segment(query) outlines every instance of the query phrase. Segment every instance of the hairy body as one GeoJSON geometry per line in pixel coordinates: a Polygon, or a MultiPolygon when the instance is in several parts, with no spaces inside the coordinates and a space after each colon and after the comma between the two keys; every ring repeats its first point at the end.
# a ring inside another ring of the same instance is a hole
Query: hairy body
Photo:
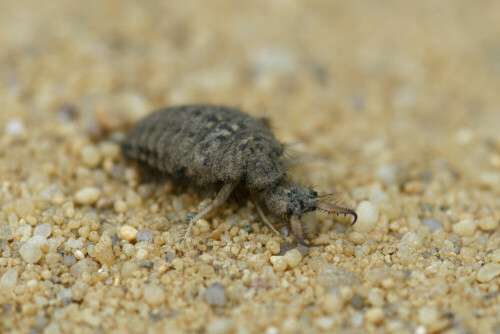
{"type": "Polygon", "coordinates": [[[285,167],[280,159],[284,150],[284,145],[275,138],[266,120],[254,117],[237,109],[224,106],[204,105],[186,105],[163,109],[155,112],[141,120],[131,129],[122,145],[124,154],[127,158],[140,161],[185,183],[201,186],[220,185],[220,190],[211,206],[204,209],[192,219],[186,232],[187,236],[193,223],[207,215],[226,200],[237,186],[242,186],[249,190],[265,223],[272,229],[277,232],[265,216],[259,204],[263,204],[272,213],[290,221],[293,235],[298,242],[310,246],[303,238],[301,215],[309,211],[320,210],[338,214],[349,214],[357,217],[355,212],[347,208],[319,201],[317,193],[313,189],[288,182],[285,167]]]}

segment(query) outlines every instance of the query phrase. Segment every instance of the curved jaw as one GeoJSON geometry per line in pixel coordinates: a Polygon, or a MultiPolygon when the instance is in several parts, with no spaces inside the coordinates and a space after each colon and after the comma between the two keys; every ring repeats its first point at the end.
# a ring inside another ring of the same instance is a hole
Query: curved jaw
{"type": "Polygon", "coordinates": [[[355,211],[351,209],[321,201],[318,201],[317,205],[317,209],[322,210],[329,213],[336,214],[343,214],[344,216],[348,215],[352,215],[354,219],[352,223],[351,222],[351,226],[355,224],[357,220],[357,215],[355,211]]]}
{"type": "MultiPolygon", "coordinates": [[[[318,201],[317,205],[317,209],[322,210],[329,213],[335,214],[352,215],[354,219],[351,225],[353,225],[357,220],[357,215],[355,211],[351,209],[340,206],[334,205],[326,202],[318,201]]],[[[295,240],[299,243],[307,247],[325,246],[325,244],[312,244],[304,241],[304,237],[303,233],[302,224],[299,217],[292,216],[290,220],[291,229],[295,240]]]]}

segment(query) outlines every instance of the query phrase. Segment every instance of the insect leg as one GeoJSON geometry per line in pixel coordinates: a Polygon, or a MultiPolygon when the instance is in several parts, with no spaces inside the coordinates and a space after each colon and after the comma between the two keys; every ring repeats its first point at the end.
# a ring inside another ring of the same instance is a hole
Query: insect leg
{"type": "Polygon", "coordinates": [[[281,233],[279,233],[270,221],[269,221],[258,202],[254,193],[253,192],[251,193],[252,201],[253,201],[259,215],[266,225],[273,231],[277,234],[277,235],[282,236],[281,233]]]}
{"type": "Polygon", "coordinates": [[[293,235],[295,240],[299,243],[307,247],[313,247],[326,246],[326,244],[312,244],[305,241],[304,240],[302,225],[300,219],[292,215],[290,223],[292,232],[293,235]]]}
{"type": "Polygon", "coordinates": [[[215,209],[224,203],[233,191],[237,184],[235,183],[225,183],[222,187],[217,194],[212,203],[208,205],[201,211],[193,217],[190,221],[187,229],[182,239],[182,243],[189,234],[192,227],[197,221],[208,215],[211,211],[215,209]]]}

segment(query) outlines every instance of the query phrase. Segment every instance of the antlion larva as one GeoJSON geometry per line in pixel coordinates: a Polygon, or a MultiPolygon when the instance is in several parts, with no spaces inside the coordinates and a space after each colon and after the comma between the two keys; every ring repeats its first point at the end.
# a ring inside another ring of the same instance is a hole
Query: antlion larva
{"type": "Polygon", "coordinates": [[[191,219],[183,239],[188,236],[193,224],[198,220],[206,216],[226,201],[236,187],[245,187],[250,194],[263,221],[274,231],[279,234],[264,213],[263,207],[272,213],[289,221],[293,235],[297,242],[307,246],[314,246],[304,241],[301,218],[304,213],[320,210],[335,214],[353,215],[355,223],[358,216],[352,209],[318,200],[318,194],[311,188],[291,183],[287,179],[286,169],[280,158],[283,154],[284,145],[276,139],[270,129],[266,119],[254,117],[234,108],[224,106],[206,105],[184,105],[158,110],[138,122],[130,131],[122,144],[123,153],[127,158],[140,161],[185,183],[200,186],[219,186],[220,188],[212,203],[204,208],[191,219]]]}

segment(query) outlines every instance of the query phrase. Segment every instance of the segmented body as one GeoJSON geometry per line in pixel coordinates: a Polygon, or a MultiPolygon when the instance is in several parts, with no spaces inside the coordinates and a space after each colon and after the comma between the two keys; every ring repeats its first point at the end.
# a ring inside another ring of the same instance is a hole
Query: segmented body
{"type": "Polygon", "coordinates": [[[261,204],[272,213],[289,221],[294,239],[306,246],[314,246],[304,241],[301,218],[304,213],[320,210],[336,214],[352,215],[356,221],[357,215],[352,209],[318,200],[318,193],[311,188],[291,183],[287,180],[285,168],[280,159],[283,153],[284,147],[273,135],[265,119],[256,118],[237,109],[223,106],[203,105],[188,105],[163,109],[153,113],[137,123],[128,134],[122,145],[125,157],[143,162],[156,169],[164,172],[183,182],[202,186],[219,185],[219,190],[212,203],[190,218],[182,241],[188,236],[194,223],[222,205],[228,198],[237,186],[243,186],[247,188],[262,219],[275,233],[280,234],[265,216],[261,204]]]}
{"type": "Polygon", "coordinates": [[[200,105],[188,105],[163,109],[155,112],[140,121],[131,129],[122,145],[124,154],[128,158],[141,161],[154,168],[176,177],[202,186],[210,184],[240,183],[251,189],[265,189],[286,179],[286,171],[279,157],[283,154],[283,144],[278,141],[270,130],[266,120],[249,115],[237,109],[224,106],[200,105]]]}

